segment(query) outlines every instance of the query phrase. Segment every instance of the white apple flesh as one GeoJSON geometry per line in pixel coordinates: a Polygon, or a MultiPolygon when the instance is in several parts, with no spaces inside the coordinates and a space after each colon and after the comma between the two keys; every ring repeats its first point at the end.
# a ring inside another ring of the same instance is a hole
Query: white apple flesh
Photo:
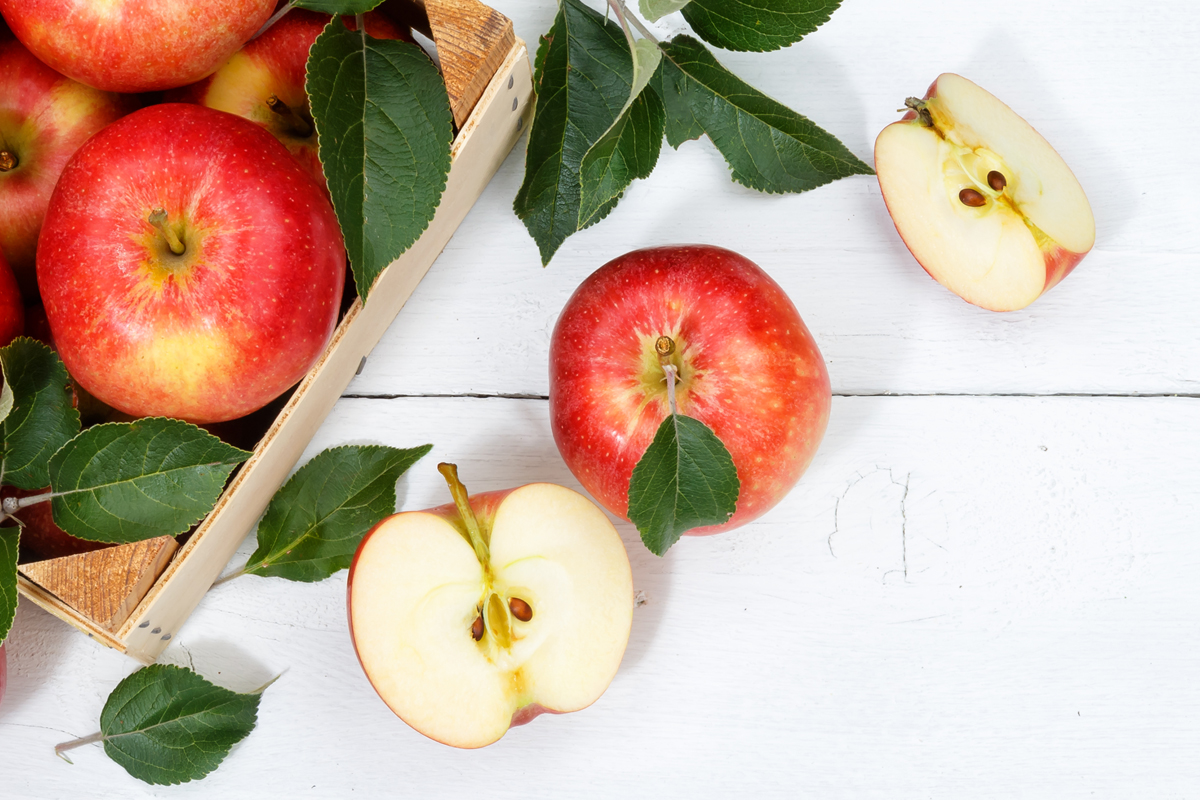
{"type": "Polygon", "coordinates": [[[917,261],[933,278],[969,302],[994,311],[1022,309],[1062,280],[1092,247],[1095,237],[1094,217],[1082,187],[1062,158],[1027,122],[991,94],[965,78],[949,73],[939,76],[923,100],[909,99],[907,116],[883,129],[875,144],[875,166],[881,190],[897,231],[917,261]]]}
{"type": "Polygon", "coordinates": [[[361,665],[378,694],[395,713],[420,733],[451,746],[476,748],[498,741],[511,726],[522,724],[544,712],[562,713],[585,709],[603,694],[615,675],[627,643],[632,620],[632,575],[624,546],[608,517],[586,497],[564,487],[542,483],[468,498],[451,465],[441,465],[456,499],[453,506],[397,514],[382,521],[363,539],[352,565],[347,589],[350,630],[361,665]]]}

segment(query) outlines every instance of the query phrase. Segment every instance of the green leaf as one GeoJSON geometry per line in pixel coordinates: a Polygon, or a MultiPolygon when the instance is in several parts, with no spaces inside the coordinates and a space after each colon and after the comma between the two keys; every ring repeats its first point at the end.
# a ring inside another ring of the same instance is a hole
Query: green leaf
{"type": "Polygon", "coordinates": [[[42,488],[48,484],[47,462],[54,453],[80,431],[80,415],[74,407],[70,379],[65,367],[51,348],[31,338],[18,338],[0,351],[6,391],[11,389],[13,406],[3,422],[4,450],[3,466],[0,470],[4,484],[30,490],[42,488]]]}
{"type": "Polygon", "coordinates": [[[334,17],[310,49],[306,86],[318,135],[319,154],[346,245],[359,296],[365,299],[380,272],[413,244],[427,228],[441,200],[450,168],[453,122],[447,92],[439,71],[420,47],[409,42],[373,39],[362,32],[351,32],[334,17]]]}
{"type": "Polygon", "coordinates": [[[639,9],[642,16],[650,22],[654,22],[666,15],[682,9],[693,0],[639,0],[639,9]]]}
{"type": "Polygon", "coordinates": [[[19,536],[19,526],[0,528],[0,644],[3,643],[11,629],[18,603],[18,582],[17,575],[19,536]]]}
{"type": "Polygon", "coordinates": [[[14,401],[14,396],[11,387],[6,379],[0,387],[0,424],[7,418],[13,409],[14,401]]]}
{"type": "Polygon", "coordinates": [[[51,501],[54,521],[66,532],[84,540],[114,543],[126,543],[185,532],[212,509],[234,467],[248,458],[250,454],[227,444],[198,427],[175,419],[147,418],[128,423],[111,423],[94,426],[75,437],[50,458],[48,482],[54,495],[51,501]]]}
{"type": "Polygon", "coordinates": [[[102,711],[100,724],[105,752],[135,778],[151,784],[172,785],[202,778],[217,768],[233,746],[247,736],[255,726],[262,691],[240,694],[215,685],[186,668],[156,664],[137,671],[119,683],[109,697],[102,711]]]}
{"type": "Polygon", "coordinates": [[[653,42],[643,39],[637,41],[633,49],[634,75],[630,98],[613,124],[586,153],[581,164],[581,199],[579,217],[579,229],[585,228],[602,218],[601,212],[619,199],[632,180],[647,178],[657,163],[663,139],[665,116],[662,102],[648,84],[656,72],[663,53],[653,42]]]}
{"type": "Polygon", "coordinates": [[[840,5],[842,0],[692,0],[683,11],[683,15],[697,35],[712,45],[729,50],[762,52],[775,50],[793,44],[825,23],[840,5]]]}
{"type": "MultiPolygon", "coordinates": [[[[621,28],[577,0],[562,0],[552,30],[543,38],[535,62],[536,111],[528,140],[524,181],[514,202],[514,210],[538,245],[543,264],[547,264],[566,238],[580,229],[582,189],[580,171],[582,162],[590,147],[606,133],[629,101],[634,80],[633,57],[621,28]]],[[[586,224],[593,224],[608,214],[616,204],[615,198],[589,215],[586,224]]]]}
{"type": "Polygon", "coordinates": [[[698,420],[679,414],[670,414],[661,424],[652,442],[636,465],[630,479],[628,514],[649,550],[661,556],[690,528],[724,523],[734,514],[740,489],[740,482],[730,454],[711,429],[698,420]]]}
{"type": "Polygon", "coordinates": [[[701,43],[688,36],[680,36],[663,46],[662,74],[659,83],[668,113],[667,138],[676,146],[672,136],[702,128],[729,163],[734,181],[758,190],[773,193],[806,191],[853,174],[873,175],[873,171],[830,134],[803,117],[745,83],[724,68],[701,43]],[[694,123],[683,117],[681,108],[686,107],[694,123]]]}
{"type": "Polygon", "coordinates": [[[294,7],[335,15],[351,15],[365,13],[372,10],[381,4],[383,0],[295,0],[294,7]]]}
{"type": "Polygon", "coordinates": [[[395,511],[396,501],[395,485],[401,474],[432,449],[432,444],[410,449],[402,449],[380,446],[345,446],[322,451],[305,465],[276,493],[258,527],[258,547],[249,560],[245,573],[309,582],[323,580],[338,571],[349,567],[360,540],[375,524],[395,511]]]}

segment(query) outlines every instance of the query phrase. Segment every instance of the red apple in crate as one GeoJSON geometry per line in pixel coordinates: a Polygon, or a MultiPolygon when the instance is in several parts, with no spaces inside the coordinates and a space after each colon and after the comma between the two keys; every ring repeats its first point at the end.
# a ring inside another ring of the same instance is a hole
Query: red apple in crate
{"type": "Polygon", "coordinates": [[[35,254],[37,238],[51,193],[66,162],[90,136],[131,109],[131,101],[115,94],[99,91],[60,75],[33,56],[21,43],[0,31],[0,252],[6,257],[28,298],[37,296],[35,254]]]}
{"type": "Polygon", "coordinates": [[[786,293],[760,268],[737,253],[711,246],[671,246],[635,251],[611,261],[587,278],[566,304],[552,335],[550,349],[550,411],[552,432],[564,461],[592,496],[617,515],[626,517],[631,473],[669,411],[665,374],[654,346],[660,337],[669,337],[675,345],[670,360],[678,371],[676,391],[679,412],[709,426],[732,455],[741,486],[735,515],[721,525],[692,529],[691,534],[713,533],[737,527],[764,514],[794,486],[814,456],[827,426],[831,400],[829,377],[818,348],[786,293]]]}
{"type": "Polygon", "coordinates": [[[0,0],[0,11],[17,37],[41,60],[59,72],[85,84],[108,91],[131,93],[168,89],[192,83],[213,72],[257,32],[275,10],[275,0],[0,0]]]}
{"type": "Polygon", "coordinates": [[[909,99],[906,117],[882,130],[875,144],[875,167],[883,196],[899,234],[915,258],[932,277],[969,302],[994,311],[1022,309],[1061,281],[1094,245],[1095,231],[1094,217],[1082,187],[1062,158],[1027,122],[991,94],[965,78],[949,73],[938,76],[923,100],[909,99]]]}
{"type": "Polygon", "coordinates": [[[16,279],[6,260],[2,251],[0,251],[0,347],[6,346],[15,338],[23,334],[25,326],[25,314],[21,292],[16,279]]]}
{"type": "Polygon", "coordinates": [[[345,268],[345,253],[335,214],[324,192],[268,132],[240,117],[190,104],[163,104],[136,111],[94,136],[69,162],[53,195],[39,241],[38,278],[54,341],[69,372],[92,396],[132,416],[165,415],[203,424],[233,419],[255,411],[299,381],[326,347],[337,321],[345,268]]]}
{"type": "MultiPolygon", "coordinates": [[[[318,156],[317,139],[305,89],[306,67],[310,47],[330,21],[329,15],[298,9],[289,12],[261,36],[248,43],[212,75],[197,83],[166,93],[166,101],[196,103],[245,117],[269,130],[323,187],[327,184],[318,156]]],[[[364,15],[367,33],[377,39],[411,39],[409,33],[381,15],[373,12],[364,15]]],[[[347,18],[349,27],[355,29],[354,18],[347,18]]]]}
{"type": "Polygon", "coordinates": [[[451,465],[440,465],[455,497],[455,505],[394,515],[377,524],[360,543],[348,579],[348,610],[351,634],[361,664],[375,690],[391,709],[417,731],[446,744],[472,749],[495,742],[512,726],[522,724],[545,712],[560,713],[580,710],[597,700],[615,676],[629,637],[633,604],[631,569],[622,542],[606,515],[584,496],[554,484],[536,484],[468,497],[451,465]]]}

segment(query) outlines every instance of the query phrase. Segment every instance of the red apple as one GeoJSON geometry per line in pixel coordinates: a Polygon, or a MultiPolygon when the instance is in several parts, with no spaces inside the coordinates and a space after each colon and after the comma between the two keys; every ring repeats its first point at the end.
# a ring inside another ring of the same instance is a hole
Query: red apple
{"type": "Polygon", "coordinates": [[[1094,218],[1083,189],[1065,162],[1043,137],[1005,104],[972,82],[955,74],[943,74],[934,81],[924,99],[908,98],[909,113],[882,131],[875,144],[875,166],[883,197],[901,238],[919,263],[936,280],[969,302],[997,312],[1024,308],[1062,280],[1092,248],[1095,238],[1094,218]]]}
{"type": "Polygon", "coordinates": [[[15,338],[23,334],[25,326],[25,313],[21,293],[15,277],[6,260],[2,251],[0,251],[0,347],[6,346],[15,338]]]}
{"type": "Polygon", "coordinates": [[[36,241],[51,193],[66,162],[90,136],[131,109],[130,100],[111,93],[99,91],[62,76],[33,56],[21,43],[0,33],[0,254],[6,256],[28,299],[34,298],[37,292],[35,262],[36,241]]]}
{"type": "Polygon", "coordinates": [[[165,415],[203,424],[237,418],[258,409],[300,380],[325,348],[336,325],[346,262],[342,239],[332,207],[324,192],[269,133],[240,117],[194,105],[166,104],[139,110],[104,129],[80,149],[65,168],[51,201],[39,241],[38,277],[54,341],[69,372],[98,400],[133,416],[165,415]]]}
{"type": "Polygon", "coordinates": [[[625,549],[609,518],[583,495],[553,484],[536,484],[469,497],[450,465],[440,465],[455,497],[455,505],[394,515],[377,524],[362,541],[351,566],[348,584],[348,614],[353,643],[368,680],[391,709],[416,730],[440,742],[470,749],[499,740],[510,727],[523,724],[543,713],[565,713],[585,708],[601,696],[615,675],[630,635],[633,603],[632,576],[625,549]]]}
{"type": "MultiPolygon", "coordinates": [[[[305,89],[306,67],[310,47],[330,21],[330,15],[296,9],[289,12],[261,36],[248,43],[213,74],[199,82],[168,93],[165,98],[168,102],[191,102],[242,116],[264,127],[280,140],[323,188],[327,184],[318,156],[317,139],[305,89]]],[[[387,18],[372,12],[365,15],[366,33],[377,39],[411,39],[410,34],[387,18]]],[[[355,29],[354,18],[347,18],[349,28],[355,29]]]]}
{"type": "Polygon", "coordinates": [[[0,11],[15,34],[37,57],[60,73],[102,90],[130,93],[167,89],[193,83],[215,70],[257,32],[273,12],[277,0],[100,0],[87,2],[56,0],[0,0],[0,11]]]}
{"type": "Polygon", "coordinates": [[[588,491],[613,513],[626,517],[630,476],[669,411],[665,375],[654,346],[660,337],[669,337],[676,347],[669,359],[678,371],[676,389],[678,412],[707,424],[730,452],[741,484],[736,513],[722,525],[693,529],[690,534],[706,534],[735,528],[767,512],[795,485],[815,454],[827,424],[831,399],[829,378],[819,350],[787,295],[762,269],[736,253],[712,246],[676,246],[639,250],[613,260],[587,278],[566,304],[552,335],[550,349],[550,409],[552,432],[565,463],[588,491]]]}

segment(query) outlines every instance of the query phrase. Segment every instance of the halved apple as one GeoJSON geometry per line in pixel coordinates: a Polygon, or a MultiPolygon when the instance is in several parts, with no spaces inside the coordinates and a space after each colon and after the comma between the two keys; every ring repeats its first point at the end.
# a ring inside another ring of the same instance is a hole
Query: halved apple
{"type": "Polygon", "coordinates": [[[969,302],[994,311],[1022,309],[1062,280],[1094,245],[1095,219],[1081,185],[1061,157],[1027,122],[990,93],[961,76],[947,73],[935,79],[924,99],[908,98],[906,115],[880,132],[875,145],[875,166],[883,197],[899,234],[915,258],[933,278],[969,302]]]}
{"type": "Polygon", "coordinates": [[[361,543],[349,573],[348,606],[351,634],[361,665],[381,698],[406,723],[432,739],[458,747],[473,748],[496,742],[511,726],[522,724],[545,712],[562,713],[583,709],[601,696],[615,676],[629,637],[633,604],[632,575],[624,546],[608,517],[588,499],[564,487],[545,483],[468,497],[453,465],[440,464],[456,503],[426,511],[395,514],[376,525],[361,543]]]}

